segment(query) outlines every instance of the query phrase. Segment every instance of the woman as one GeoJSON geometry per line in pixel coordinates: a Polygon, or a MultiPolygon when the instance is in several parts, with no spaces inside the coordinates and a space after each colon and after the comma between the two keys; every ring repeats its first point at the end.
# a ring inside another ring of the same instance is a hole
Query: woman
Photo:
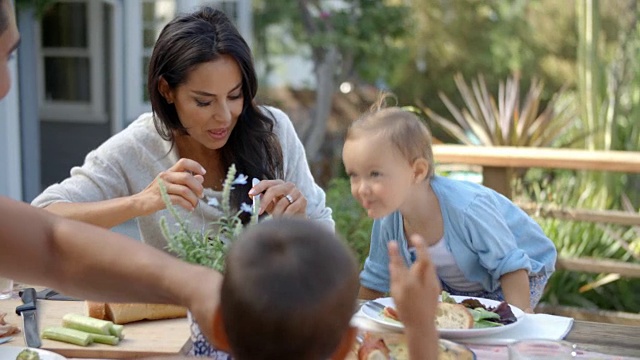
{"type": "Polygon", "coordinates": [[[87,155],[84,166],[71,169],[71,177],[46,189],[33,203],[54,213],[109,228],[136,217],[143,241],[161,249],[167,245],[158,225],[160,218],[168,215],[161,197],[158,182],[162,179],[172,202],[193,213],[190,220],[197,229],[220,215],[218,209],[206,205],[209,199],[218,197],[228,167],[234,162],[238,172],[263,181],[251,189],[250,185],[238,186],[232,197],[233,205],[240,209],[240,203],[251,203],[249,195],[262,193],[261,210],[275,216],[303,216],[321,221],[332,227],[331,210],[325,206],[325,194],[314,182],[306,161],[304,149],[286,115],[277,109],[256,105],[257,81],[249,47],[228,18],[220,11],[205,7],[194,13],[177,17],[163,29],[154,48],[149,67],[148,87],[153,113],[143,114],[128,127],[87,155]]]}
{"type": "MultiPolygon", "coordinates": [[[[20,202],[0,196],[0,276],[7,276],[24,283],[49,286],[70,295],[93,300],[117,302],[145,302],[178,304],[187,306],[202,326],[202,332],[209,337],[213,337],[213,321],[218,302],[222,275],[213,270],[181,261],[163,252],[116,233],[78,222],[58,217],[20,202]],[[122,255],[136,253],[136,262],[122,255]],[[88,238],[100,239],[100,242],[87,241],[88,238]]],[[[14,10],[10,0],[0,0],[0,101],[6,96],[11,84],[7,62],[18,46],[20,37],[15,19],[14,10]]]]}

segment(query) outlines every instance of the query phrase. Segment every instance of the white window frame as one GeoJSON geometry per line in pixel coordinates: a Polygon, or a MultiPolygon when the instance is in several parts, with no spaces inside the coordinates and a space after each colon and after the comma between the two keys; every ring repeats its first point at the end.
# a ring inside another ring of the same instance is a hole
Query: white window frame
{"type": "MultiPolygon", "coordinates": [[[[143,80],[142,75],[144,72],[142,61],[143,57],[151,55],[150,51],[144,48],[143,37],[144,24],[142,17],[142,6],[145,1],[141,0],[126,0],[124,6],[125,35],[127,34],[125,41],[126,66],[124,71],[125,73],[125,117],[126,121],[130,122],[137,118],[140,114],[151,111],[151,103],[143,100],[143,80]]],[[[177,13],[181,12],[180,6],[184,0],[180,1],[174,0],[177,13]]]]}
{"type": "MultiPolygon", "coordinates": [[[[126,35],[125,44],[125,62],[126,66],[124,70],[125,93],[125,121],[130,122],[137,118],[140,114],[151,111],[151,103],[143,101],[143,87],[142,75],[144,71],[142,67],[142,58],[146,55],[143,45],[143,39],[142,6],[143,0],[125,0],[124,5],[124,31],[126,35]]],[[[238,19],[235,19],[238,28],[250,46],[252,41],[251,0],[234,0],[237,4],[238,19]]],[[[209,0],[175,0],[177,14],[195,11],[200,6],[218,2],[209,0]]]]}
{"type": "Polygon", "coordinates": [[[86,0],[60,0],[61,3],[85,3],[87,7],[88,43],[88,49],[62,48],[48,49],[42,47],[42,41],[41,37],[42,25],[40,21],[37,22],[35,36],[38,49],[38,85],[40,118],[46,120],[97,123],[105,123],[109,120],[105,107],[105,81],[103,72],[104,66],[104,40],[102,34],[103,2],[86,0]],[[91,93],[90,102],[47,100],[45,93],[45,73],[44,60],[45,56],[57,56],[65,56],[85,57],[89,59],[90,69],[91,93]]]}
{"type": "Polygon", "coordinates": [[[20,129],[19,92],[19,86],[17,66],[17,51],[14,59],[9,61],[9,75],[12,80],[12,85],[6,97],[0,101],[0,168],[2,168],[2,173],[0,176],[0,195],[9,197],[19,201],[22,201],[22,159],[20,129]]]}

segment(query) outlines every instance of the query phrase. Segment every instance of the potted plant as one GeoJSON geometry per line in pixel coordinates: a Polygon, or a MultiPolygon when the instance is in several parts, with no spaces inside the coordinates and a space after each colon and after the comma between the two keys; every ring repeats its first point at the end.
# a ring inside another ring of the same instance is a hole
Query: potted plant
{"type": "MultiPolygon", "coordinates": [[[[173,229],[165,216],[160,221],[161,230],[168,242],[167,249],[181,259],[188,262],[209,267],[223,273],[225,266],[225,260],[229,247],[245,228],[241,221],[240,216],[243,212],[251,213],[251,219],[248,226],[258,222],[259,197],[255,197],[253,207],[245,203],[241,204],[240,209],[232,209],[230,202],[230,195],[235,185],[246,184],[247,176],[241,174],[236,176],[235,164],[231,164],[224,182],[220,203],[216,198],[209,199],[208,204],[221,210],[222,215],[210,223],[210,226],[199,229],[193,229],[189,220],[182,217],[170,200],[163,182],[160,183],[161,194],[167,209],[176,221],[173,229]]],[[[201,356],[205,355],[218,359],[226,359],[229,355],[213,347],[202,334],[198,326],[193,320],[192,315],[188,313],[190,325],[192,348],[189,353],[190,355],[201,356]]]]}

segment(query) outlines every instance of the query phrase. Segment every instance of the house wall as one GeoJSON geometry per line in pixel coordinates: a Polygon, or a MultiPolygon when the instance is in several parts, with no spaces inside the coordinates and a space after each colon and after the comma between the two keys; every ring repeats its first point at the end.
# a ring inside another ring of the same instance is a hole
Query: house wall
{"type": "Polygon", "coordinates": [[[0,195],[7,196],[17,200],[22,200],[21,172],[19,111],[17,77],[17,63],[15,59],[9,63],[10,75],[13,80],[13,86],[8,94],[0,103],[0,195]]]}
{"type": "MultiPolygon", "coordinates": [[[[106,80],[104,94],[108,121],[104,122],[92,120],[83,121],[83,113],[74,113],[73,117],[64,119],[42,109],[38,101],[38,67],[34,59],[40,59],[38,31],[39,26],[33,14],[21,12],[20,28],[23,40],[21,48],[28,48],[30,52],[20,62],[20,70],[26,90],[20,93],[21,109],[25,109],[22,119],[22,131],[24,142],[22,152],[24,160],[22,178],[25,201],[30,201],[49,185],[60,181],[67,177],[71,168],[82,164],[87,153],[96,148],[113,134],[125,127],[141,113],[150,110],[149,104],[139,103],[130,106],[133,100],[139,98],[139,93],[129,94],[130,89],[139,89],[143,85],[137,83],[143,69],[139,68],[141,53],[140,10],[134,1],[114,0],[101,0],[111,10],[105,11],[105,27],[101,33],[106,36],[103,47],[105,54],[99,58],[104,59],[102,76],[106,80]],[[41,113],[37,114],[40,106],[41,113]]],[[[238,28],[251,43],[251,0],[238,0],[238,28]]],[[[210,0],[177,0],[176,4],[178,13],[189,12],[210,0]]]]}

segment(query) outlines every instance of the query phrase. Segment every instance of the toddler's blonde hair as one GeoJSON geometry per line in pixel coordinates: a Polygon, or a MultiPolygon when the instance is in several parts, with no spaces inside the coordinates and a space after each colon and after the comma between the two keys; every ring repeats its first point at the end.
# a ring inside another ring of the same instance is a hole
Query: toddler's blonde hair
{"type": "Polygon", "coordinates": [[[388,94],[381,94],[376,102],[370,109],[359,118],[352,123],[347,131],[345,141],[365,135],[378,134],[386,138],[398,149],[405,159],[411,164],[416,160],[420,158],[426,159],[429,165],[427,179],[433,178],[434,172],[434,165],[432,145],[432,137],[430,132],[426,125],[413,113],[396,106],[390,107],[386,107],[386,99],[392,96],[388,94]]]}

